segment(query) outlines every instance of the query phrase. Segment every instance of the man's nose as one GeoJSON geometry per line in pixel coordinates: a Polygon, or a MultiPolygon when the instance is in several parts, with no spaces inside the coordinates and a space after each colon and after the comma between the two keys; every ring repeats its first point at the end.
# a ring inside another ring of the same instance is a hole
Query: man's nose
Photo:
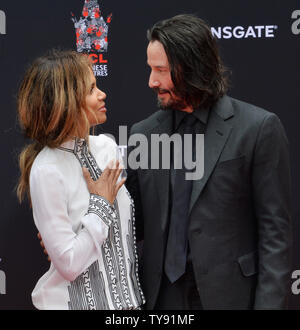
{"type": "Polygon", "coordinates": [[[151,88],[159,87],[160,83],[156,78],[154,73],[152,71],[149,77],[148,87],[149,86],[151,88]]]}

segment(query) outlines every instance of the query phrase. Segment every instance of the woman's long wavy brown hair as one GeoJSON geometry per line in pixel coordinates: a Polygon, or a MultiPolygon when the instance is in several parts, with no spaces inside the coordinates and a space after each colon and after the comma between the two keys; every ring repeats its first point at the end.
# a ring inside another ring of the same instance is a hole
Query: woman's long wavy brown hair
{"type": "Polygon", "coordinates": [[[19,158],[20,176],[17,188],[17,196],[21,203],[26,193],[30,201],[29,186],[29,177],[31,168],[34,160],[40,151],[46,146],[53,148],[57,147],[72,137],[87,137],[89,130],[89,124],[85,110],[85,99],[88,92],[90,81],[89,71],[93,68],[90,59],[86,56],[73,51],[62,51],[52,50],[44,56],[36,59],[26,72],[19,89],[18,96],[18,111],[19,121],[26,137],[30,138],[33,142],[25,147],[20,154],[19,158]]]}

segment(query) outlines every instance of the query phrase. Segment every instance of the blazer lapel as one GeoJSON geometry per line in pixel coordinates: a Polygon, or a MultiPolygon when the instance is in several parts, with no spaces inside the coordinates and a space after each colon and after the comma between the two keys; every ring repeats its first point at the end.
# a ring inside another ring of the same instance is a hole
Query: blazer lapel
{"type": "Polygon", "coordinates": [[[224,96],[211,111],[208,122],[206,130],[204,137],[204,174],[202,179],[194,181],[191,195],[189,211],[190,213],[196,201],[204,188],[206,183],[213,171],[215,166],[228,139],[230,135],[232,129],[231,125],[224,120],[233,116],[233,111],[231,103],[228,97],[224,96]]]}
{"type": "MultiPolygon", "coordinates": [[[[229,97],[223,96],[211,110],[204,138],[204,175],[202,179],[193,182],[189,211],[191,211],[195,203],[202,191],[213,170],[230,135],[232,127],[226,120],[230,118],[234,115],[232,105],[229,97]]],[[[159,197],[161,209],[161,227],[163,231],[165,230],[168,218],[170,191],[169,193],[170,171],[168,170],[157,169],[151,171],[153,174],[157,191],[159,197]]],[[[172,120],[172,111],[161,111],[160,115],[157,119],[157,125],[149,133],[148,139],[151,141],[151,134],[166,134],[171,135],[173,123],[172,120]]]]}

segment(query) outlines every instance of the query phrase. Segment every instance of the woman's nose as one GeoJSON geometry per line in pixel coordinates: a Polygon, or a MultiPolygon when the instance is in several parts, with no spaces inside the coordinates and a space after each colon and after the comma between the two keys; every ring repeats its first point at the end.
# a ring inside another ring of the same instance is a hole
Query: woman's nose
{"type": "Polygon", "coordinates": [[[100,90],[99,89],[100,92],[98,96],[99,99],[102,100],[106,99],[106,93],[100,90]]]}

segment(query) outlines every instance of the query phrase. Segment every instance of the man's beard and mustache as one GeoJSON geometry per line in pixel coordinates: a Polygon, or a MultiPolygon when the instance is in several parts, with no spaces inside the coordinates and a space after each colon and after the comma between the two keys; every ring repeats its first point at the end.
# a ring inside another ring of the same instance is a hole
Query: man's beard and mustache
{"type": "Polygon", "coordinates": [[[171,109],[176,110],[181,110],[185,108],[186,108],[187,104],[178,96],[178,98],[174,98],[174,95],[177,95],[176,90],[174,89],[169,90],[163,89],[156,87],[152,88],[152,89],[157,95],[157,104],[160,109],[165,110],[171,109]],[[160,99],[159,93],[168,93],[170,96],[169,100],[166,102],[165,103],[161,97],[160,99]]]}

